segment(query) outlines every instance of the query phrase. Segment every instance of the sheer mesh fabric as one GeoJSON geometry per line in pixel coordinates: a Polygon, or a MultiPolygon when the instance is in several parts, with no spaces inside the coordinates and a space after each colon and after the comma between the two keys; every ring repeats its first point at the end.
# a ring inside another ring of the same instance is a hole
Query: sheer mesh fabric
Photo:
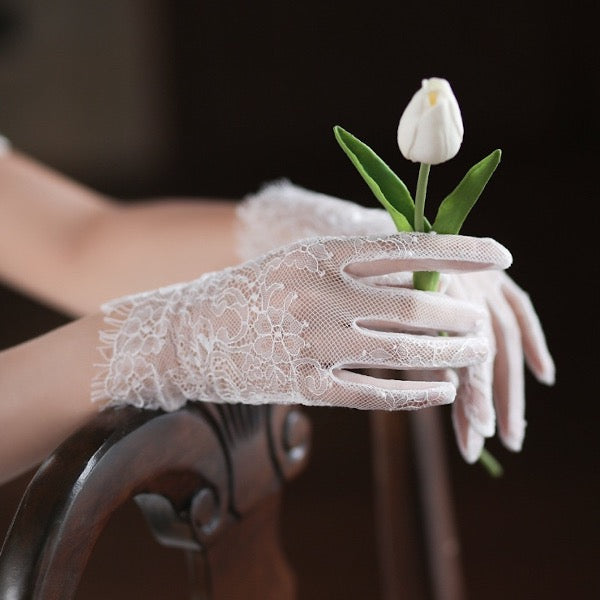
{"type": "Polygon", "coordinates": [[[283,402],[387,410],[412,409],[452,402],[456,388],[447,381],[420,381],[379,379],[362,374],[357,369],[437,370],[479,364],[489,356],[489,341],[482,333],[483,311],[471,303],[440,294],[374,284],[381,275],[416,270],[463,270],[508,263],[510,255],[492,240],[419,234],[343,238],[313,238],[285,246],[236,267],[205,275],[197,280],[119,299],[105,305],[106,327],[101,333],[101,362],[93,390],[93,399],[107,405],[131,404],[151,408],[176,409],[189,400],[250,403],[283,402]]]}
{"type": "MultiPolygon", "coordinates": [[[[553,384],[555,370],[538,317],[528,295],[503,272],[495,270],[476,273],[464,268],[462,273],[442,277],[440,289],[453,297],[476,303],[485,313],[481,328],[490,345],[490,353],[486,361],[459,369],[454,373],[444,371],[447,381],[455,380],[457,388],[456,400],[453,406],[453,419],[458,445],[467,462],[474,462],[481,453],[485,438],[494,435],[497,417],[499,437],[510,450],[520,450],[525,432],[525,401],[523,363],[524,358],[538,380],[547,384],[553,384]]],[[[394,225],[387,212],[381,209],[367,209],[353,203],[305,189],[283,180],[267,184],[257,194],[249,195],[239,208],[239,251],[245,259],[266,251],[275,245],[286,244],[301,236],[322,235],[363,235],[393,232],[394,225]]],[[[370,283],[407,288],[413,287],[411,273],[403,272],[374,278],[370,283]]]]}

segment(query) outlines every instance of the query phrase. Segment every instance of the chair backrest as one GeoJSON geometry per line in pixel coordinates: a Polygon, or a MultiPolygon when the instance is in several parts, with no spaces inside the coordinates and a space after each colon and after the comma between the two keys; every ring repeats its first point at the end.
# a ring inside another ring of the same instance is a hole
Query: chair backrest
{"type": "Polygon", "coordinates": [[[254,406],[193,403],[173,413],[132,409],[106,410],[73,436],[43,463],[27,488],[0,553],[0,596],[5,600],[38,599],[51,600],[72,598],[96,541],[112,514],[125,502],[134,497],[144,514],[158,542],[187,551],[190,570],[190,598],[285,600],[294,597],[294,577],[279,545],[278,520],[280,490],[283,482],[298,473],[306,463],[310,442],[310,427],[304,414],[295,406],[254,406]]]}

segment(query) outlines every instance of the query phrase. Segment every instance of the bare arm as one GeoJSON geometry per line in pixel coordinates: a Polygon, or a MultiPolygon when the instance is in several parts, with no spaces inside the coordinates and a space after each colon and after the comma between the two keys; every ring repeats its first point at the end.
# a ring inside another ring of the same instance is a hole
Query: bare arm
{"type": "MultiPolygon", "coordinates": [[[[234,204],[229,202],[180,200],[146,201],[127,206],[78,184],[16,151],[0,157],[0,279],[30,295],[71,315],[94,314],[103,301],[129,293],[194,278],[207,271],[220,269],[236,262],[233,243],[234,204]]],[[[8,480],[36,464],[99,410],[90,400],[90,389],[102,316],[97,314],[79,320],[40,337],[0,353],[0,482],[8,480]]]]}
{"type": "Polygon", "coordinates": [[[0,277],[13,286],[74,316],[94,312],[103,301],[125,294],[197,277],[204,272],[221,269],[237,262],[233,240],[235,203],[226,201],[168,199],[138,202],[130,205],[116,201],[78,184],[17,152],[12,152],[0,159],[0,277]]]}
{"type": "Polygon", "coordinates": [[[4,482],[37,464],[67,437],[79,428],[98,411],[98,406],[90,402],[90,383],[93,376],[94,365],[97,361],[98,332],[102,323],[102,315],[96,315],[83,318],[35,339],[1,352],[0,361],[0,483],[4,482]]]}

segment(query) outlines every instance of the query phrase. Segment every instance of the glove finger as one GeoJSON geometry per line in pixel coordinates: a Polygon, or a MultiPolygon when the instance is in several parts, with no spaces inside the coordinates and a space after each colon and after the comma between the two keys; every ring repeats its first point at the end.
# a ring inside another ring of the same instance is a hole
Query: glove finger
{"type": "Polygon", "coordinates": [[[469,463],[475,462],[479,457],[484,445],[484,436],[473,427],[469,416],[465,410],[465,399],[464,390],[461,390],[461,376],[463,378],[465,369],[452,370],[448,369],[429,372],[418,371],[402,373],[412,380],[425,380],[446,381],[453,384],[457,389],[455,400],[452,407],[452,420],[458,447],[465,460],[469,463]]]}
{"type": "Polygon", "coordinates": [[[401,379],[413,381],[444,382],[451,383],[456,389],[459,383],[456,369],[433,369],[431,370],[405,370],[402,372],[403,378],[401,379]]]}
{"type": "Polygon", "coordinates": [[[347,310],[362,315],[353,321],[358,327],[369,330],[396,332],[418,331],[423,333],[438,334],[441,330],[451,334],[464,334],[473,332],[480,328],[486,314],[482,308],[471,302],[452,298],[446,295],[433,292],[424,292],[417,290],[395,289],[376,289],[361,286],[347,293],[347,310]]]}
{"type": "MultiPolygon", "coordinates": [[[[361,279],[361,282],[372,287],[379,287],[396,289],[401,288],[414,289],[412,272],[399,272],[379,276],[369,277],[361,279]]],[[[453,275],[441,273],[438,288],[437,292],[446,293],[453,275]]]]}
{"type": "Polygon", "coordinates": [[[484,437],[472,427],[465,410],[464,402],[457,392],[457,396],[452,408],[452,422],[458,447],[465,461],[471,464],[475,462],[481,454],[484,444],[484,437]]]}
{"type": "Polygon", "coordinates": [[[472,427],[481,435],[485,437],[493,437],[495,430],[495,414],[492,391],[493,371],[493,360],[487,360],[483,363],[467,367],[460,370],[457,394],[461,399],[465,413],[472,427]]]}
{"type": "Polygon", "coordinates": [[[331,345],[322,344],[324,353],[331,349],[327,358],[320,354],[321,364],[329,364],[336,367],[357,368],[377,367],[399,369],[439,369],[464,367],[482,362],[488,357],[489,343],[483,336],[454,336],[456,337],[417,335],[398,333],[393,334],[371,331],[352,330],[339,333],[335,344],[331,345]]]}
{"type": "Polygon", "coordinates": [[[534,375],[541,382],[552,386],[555,380],[555,366],[549,351],[541,324],[528,294],[507,275],[503,274],[501,289],[517,320],[521,332],[523,347],[527,364],[534,375]]]}
{"type": "Polygon", "coordinates": [[[340,406],[368,410],[413,410],[450,403],[455,399],[455,389],[452,384],[445,382],[410,381],[390,379],[380,379],[365,374],[352,372],[342,369],[334,369],[331,374],[331,385],[325,393],[302,402],[307,404],[316,405],[340,406]]]}
{"type": "MultiPolygon", "coordinates": [[[[441,234],[401,233],[392,236],[356,238],[353,243],[353,252],[346,258],[344,271],[351,276],[360,277],[368,277],[406,271],[468,272],[492,269],[505,269],[511,264],[512,258],[508,250],[493,239],[441,234]]],[[[344,264],[343,257],[338,258],[344,264]]]]}
{"type": "Polygon", "coordinates": [[[403,272],[384,274],[384,275],[362,278],[361,282],[372,287],[378,287],[394,289],[401,288],[406,288],[413,289],[413,272],[403,272]]]}
{"type": "MultiPolygon", "coordinates": [[[[461,398],[465,413],[472,427],[481,435],[485,437],[491,437],[495,430],[495,413],[493,401],[493,378],[495,349],[494,336],[488,311],[482,321],[481,332],[489,341],[491,346],[489,358],[482,363],[459,370],[459,387],[456,394],[461,398]]],[[[454,276],[449,285],[449,293],[456,297],[470,298],[482,306],[485,306],[485,302],[481,295],[480,289],[472,284],[472,277],[466,277],[454,276]]]]}
{"type": "Polygon", "coordinates": [[[498,294],[489,305],[497,350],[494,368],[494,397],[500,438],[506,447],[514,451],[520,451],[524,439],[526,423],[525,419],[524,360],[519,326],[512,309],[502,296],[498,294]]]}

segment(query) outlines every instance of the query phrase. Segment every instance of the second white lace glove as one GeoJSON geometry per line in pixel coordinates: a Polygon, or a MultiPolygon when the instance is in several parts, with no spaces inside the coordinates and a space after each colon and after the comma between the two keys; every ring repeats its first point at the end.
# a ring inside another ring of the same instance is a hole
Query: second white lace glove
{"type": "Polygon", "coordinates": [[[512,259],[507,250],[493,240],[444,235],[400,234],[349,238],[315,238],[285,246],[239,266],[206,275],[197,280],[115,300],[104,306],[107,327],[101,334],[103,360],[94,384],[93,399],[107,405],[128,405],[175,410],[189,400],[252,403],[296,403],[386,410],[413,409],[451,402],[456,392],[449,382],[378,379],[357,373],[351,369],[374,368],[429,370],[466,367],[486,360],[490,344],[480,330],[484,312],[473,304],[441,294],[404,289],[387,289],[370,285],[368,278],[398,271],[429,270],[458,272],[507,267],[512,259]],[[449,337],[437,336],[439,330],[448,331],[449,337]]]}
{"type": "Polygon", "coordinates": [[[496,418],[500,438],[506,447],[514,451],[521,450],[525,434],[525,400],[524,361],[539,381],[548,385],[553,384],[555,372],[554,364],[547,347],[543,330],[529,297],[505,272],[460,274],[448,278],[447,293],[456,298],[467,299],[487,308],[489,316],[486,326],[495,347],[495,359],[461,370],[460,384],[458,394],[462,399],[453,408],[453,425],[464,456],[470,463],[477,459],[484,444],[484,438],[493,434],[496,418]]]}
{"type": "MultiPolygon", "coordinates": [[[[483,273],[469,273],[442,278],[442,288],[454,297],[477,302],[487,313],[482,326],[492,350],[487,361],[458,370],[458,392],[453,408],[453,420],[458,446],[464,458],[470,463],[478,459],[484,444],[484,438],[494,435],[497,413],[499,437],[510,450],[520,450],[525,432],[525,408],[523,358],[539,381],[551,385],[554,380],[554,365],[546,344],[542,328],[533,306],[526,293],[501,271],[490,271],[483,273]]],[[[394,232],[395,227],[386,210],[365,208],[350,202],[304,189],[283,180],[264,187],[259,193],[248,196],[239,208],[239,250],[242,257],[247,258],[265,252],[270,248],[302,237],[318,235],[363,235],[394,232]]],[[[413,279],[400,273],[387,278],[387,285],[409,288],[413,279]]]]}

